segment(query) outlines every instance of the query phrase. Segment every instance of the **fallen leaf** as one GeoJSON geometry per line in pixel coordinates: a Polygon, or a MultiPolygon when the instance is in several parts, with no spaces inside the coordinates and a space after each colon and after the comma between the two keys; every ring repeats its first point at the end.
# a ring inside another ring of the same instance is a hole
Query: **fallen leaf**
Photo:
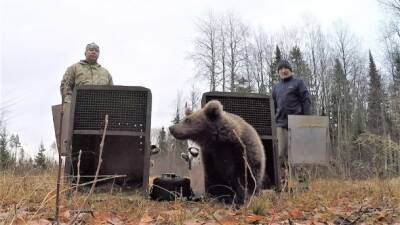
{"type": "Polygon", "coordinates": [[[228,216],[229,216],[227,212],[227,211],[220,209],[216,211],[215,211],[213,215],[218,221],[222,221],[224,219],[228,216]]]}
{"type": "Polygon", "coordinates": [[[120,225],[124,224],[122,220],[118,217],[116,213],[107,211],[102,211],[104,212],[98,212],[94,213],[94,217],[89,219],[87,223],[90,224],[96,225],[97,224],[109,224],[120,225]]]}
{"type": "Polygon", "coordinates": [[[313,217],[314,219],[315,220],[322,223],[326,223],[327,222],[327,218],[325,214],[319,213],[315,213],[313,217]]]}
{"type": "Polygon", "coordinates": [[[235,220],[234,216],[232,216],[232,212],[229,212],[225,210],[219,209],[221,210],[217,210],[214,214],[213,213],[214,219],[218,221],[218,224],[229,225],[237,224],[237,222],[235,220]]]}
{"type": "Polygon", "coordinates": [[[144,225],[153,224],[151,223],[155,220],[147,214],[146,214],[144,215],[143,215],[139,223],[139,225],[144,225]]]}
{"type": "Polygon", "coordinates": [[[124,225],[138,225],[139,223],[139,221],[135,220],[129,220],[131,221],[127,221],[124,225]]]}
{"type": "Polygon", "coordinates": [[[64,210],[63,212],[62,210],[59,217],[60,221],[64,222],[68,222],[71,218],[71,215],[69,210],[64,210]]]}
{"type": "Polygon", "coordinates": [[[94,213],[94,217],[97,219],[102,220],[106,220],[111,217],[115,216],[114,213],[112,213],[107,211],[104,211],[100,212],[94,213]]]}
{"type": "Polygon", "coordinates": [[[158,215],[157,219],[156,217],[156,222],[157,224],[161,224],[165,222],[165,218],[160,215],[158,215]]]}
{"type": "Polygon", "coordinates": [[[201,224],[204,225],[221,225],[221,223],[217,223],[216,221],[208,221],[204,223],[201,224]]]}
{"type": "Polygon", "coordinates": [[[227,214],[231,216],[236,216],[241,215],[241,212],[239,211],[227,211],[227,214]]]}
{"type": "Polygon", "coordinates": [[[228,225],[235,225],[238,223],[236,221],[230,220],[225,220],[223,221],[219,221],[221,222],[217,224],[228,225]]]}
{"type": "Polygon", "coordinates": [[[202,222],[196,219],[192,219],[190,220],[185,221],[184,220],[183,225],[202,225],[205,223],[203,222],[202,222]]]}
{"type": "Polygon", "coordinates": [[[264,219],[265,217],[258,215],[250,215],[246,217],[246,221],[249,223],[255,223],[260,221],[264,219]]]}
{"type": "Polygon", "coordinates": [[[6,220],[7,217],[9,217],[9,212],[1,212],[0,210],[0,221],[6,220]]]}
{"type": "Polygon", "coordinates": [[[44,219],[40,219],[40,220],[29,221],[25,224],[30,225],[51,225],[52,223],[48,220],[44,219]]]}
{"type": "Polygon", "coordinates": [[[330,223],[326,222],[318,222],[312,221],[312,224],[317,225],[326,225],[330,223]]]}
{"type": "Polygon", "coordinates": [[[291,211],[290,210],[288,214],[291,218],[295,219],[298,219],[302,217],[303,217],[303,213],[298,209],[296,208],[292,210],[291,211]]]}
{"type": "Polygon", "coordinates": [[[110,218],[106,220],[107,224],[119,225],[123,225],[124,223],[121,219],[117,217],[112,217],[114,218],[110,218]]]}
{"type": "Polygon", "coordinates": [[[164,211],[160,212],[160,214],[166,217],[168,217],[177,216],[181,214],[181,210],[167,210],[169,211],[164,211]]]}
{"type": "Polygon", "coordinates": [[[204,210],[201,210],[201,211],[197,213],[196,217],[209,218],[209,214],[204,210]]]}
{"type": "Polygon", "coordinates": [[[382,212],[380,214],[379,212],[378,218],[377,216],[378,221],[384,221],[386,218],[386,214],[382,212]]]}

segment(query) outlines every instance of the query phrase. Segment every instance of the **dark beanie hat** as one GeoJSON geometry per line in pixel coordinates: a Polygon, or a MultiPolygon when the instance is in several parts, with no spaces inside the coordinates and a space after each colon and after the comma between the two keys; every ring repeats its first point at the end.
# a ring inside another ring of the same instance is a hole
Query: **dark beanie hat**
{"type": "Polygon", "coordinates": [[[285,68],[290,69],[288,70],[292,71],[292,68],[289,62],[288,61],[283,59],[284,60],[282,60],[279,62],[277,70],[279,71],[280,69],[285,68]]]}

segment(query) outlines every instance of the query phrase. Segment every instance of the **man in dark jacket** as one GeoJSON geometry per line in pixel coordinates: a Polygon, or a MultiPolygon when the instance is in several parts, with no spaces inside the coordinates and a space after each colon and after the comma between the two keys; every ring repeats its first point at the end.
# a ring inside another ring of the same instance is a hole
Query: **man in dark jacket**
{"type": "Polygon", "coordinates": [[[310,95],[307,88],[302,80],[294,77],[290,63],[286,60],[281,60],[278,65],[278,72],[280,80],[273,88],[272,94],[275,110],[275,118],[277,129],[277,133],[279,156],[280,163],[282,167],[287,168],[288,164],[288,115],[311,115],[311,104],[310,95]]]}

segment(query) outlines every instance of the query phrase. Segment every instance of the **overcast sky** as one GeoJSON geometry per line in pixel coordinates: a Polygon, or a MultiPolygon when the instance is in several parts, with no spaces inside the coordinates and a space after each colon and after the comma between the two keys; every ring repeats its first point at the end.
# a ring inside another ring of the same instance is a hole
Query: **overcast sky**
{"type": "Polygon", "coordinates": [[[192,48],[195,31],[194,21],[198,18],[205,17],[210,10],[216,13],[232,12],[254,28],[261,28],[268,32],[277,32],[284,27],[288,28],[301,24],[302,18],[309,16],[316,19],[323,27],[328,27],[338,20],[342,20],[362,41],[364,48],[377,49],[380,37],[378,33],[383,16],[381,8],[376,0],[282,0],[278,1],[262,0],[157,0],[146,0],[141,1],[127,0],[108,1],[104,0],[79,1],[71,0],[0,0],[0,40],[0,107],[7,109],[3,116],[7,121],[7,127],[10,133],[18,133],[24,146],[32,155],[36,153],[41,139],[47,148],[55,139],[51,111],[51,105],[60,103],[59,85],[66,68],[84,57],[84,49],[86,44],[94,41],[100,45],[100,57],[98,62],[111,72],[115,85],[143,86],[151,89],[153,98],[152,127],[168,126],[173,116],[177,92],[181,90],[183,97],[190,88],[195,74],[193,63],[186,57],[192,48]]]}

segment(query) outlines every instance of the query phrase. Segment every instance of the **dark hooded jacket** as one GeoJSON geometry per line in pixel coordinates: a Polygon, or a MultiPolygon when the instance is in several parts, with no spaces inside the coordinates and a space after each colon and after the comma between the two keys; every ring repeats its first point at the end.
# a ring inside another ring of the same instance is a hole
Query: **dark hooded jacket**
{"type": "Polygon", "coordinates": [[[287,129],[288,125],[288,115],[311,115],[311,104],[310,95],[303,81],[292,76],[291,77],[281,80],[273,87],[272,95],[274,103],[275,111],[275,118],[277,127],[282,127],[287,129]]]}

